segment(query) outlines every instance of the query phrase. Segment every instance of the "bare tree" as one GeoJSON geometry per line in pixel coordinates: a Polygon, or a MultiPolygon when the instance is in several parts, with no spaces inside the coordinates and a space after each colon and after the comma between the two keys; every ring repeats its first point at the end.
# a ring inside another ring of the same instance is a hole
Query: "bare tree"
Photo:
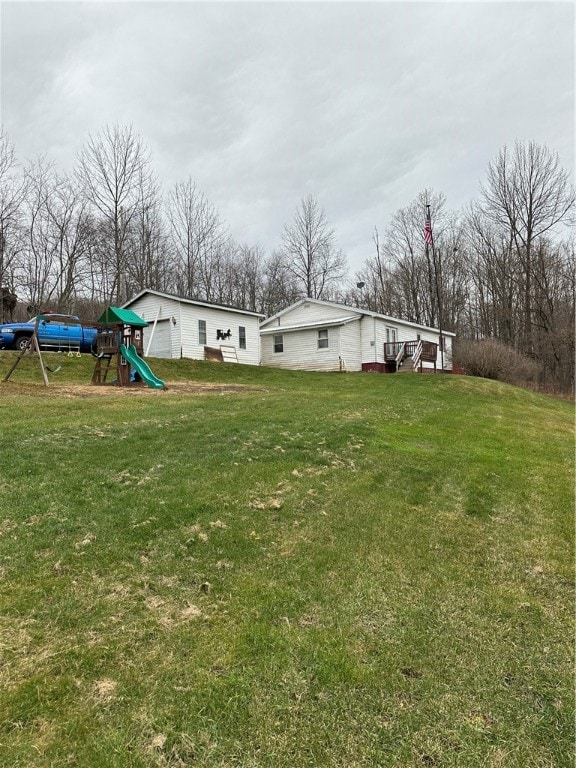
{"type": "Polygon", "coordinates": [[[361,307],[380,313],[402,315],[402,309],[398,304],[398,281],[385,257],[378,229],[375,226],[373,234],[373,241],[375,249],[374,255],[366,260],[362,269],[355,274],[354,285],[349,287],[343,298],[344,303],[361,307]]]}
{"type": "Polygon", "coordinates": [[[85,278],[90,234],[86,202],[74,179],[55,175],[52,197],[48,200],[47,211],[50,218],[56,242],[55,289],[58,311],[71,312],[75,310],[76,299],[87,287],[85,278]]]}
{"type": "Polygon", "coordinates": [[[175,268],[177,276],[177,292],[191,298],[207,298],[207,294],[214,293],[210,283],[211,261],[217,259],[224,239],[224,226],[219,214],[215,208],[198,188],[190,177],[187,181],[177,183],[168,195],[168,203],[167,214],[175,259],[175,268]]]}
{"type": "Polygon", "coordinates": [[[76,295],[81,291],[84,262],[88,252],[88,241],[89,233],[86,205],[79,190],[69,178],[58,175],[53,166],[42,157],[26,167],[27,193],[24,208],[26,212],[25,230],[26,236],[23,251],[18,261],[20,283],[25,288],[29,304],[40,306],[49,303],[61,311],[73,312],[76,295]]]}
{"type": "Polygon", "coordinates": [[[548,389],[551,382],[557,384],[563,391],[574,390],[575,358],[575,300],[574,241],[557,243],[551,240],[540,238],[533,252],[533,284],[534,288],[533,309],[533,331],[534,356],[542,365],[541,384],[548,389]]]}
{"type": "Polygon", "coordinates": [[[140,203],[128,232],[126,247],[127,256],[126,273],[127,294],[131,295],[147,288],[159,290],[169,290],[173,285],[175,278],[174,268],[169,259],[170,251],[165,223],[162,213],[162,203],[159,183],[148,173],[141,177],[140,203]]]}
{"type": "Polygon", "coordinates": [[[95,216],[101,219],[112,258],[110,263],[102,265],[112,273],[108,299],[120,303],[127,297],[126,273],[127,269],[127,240],[130,227],[144,204],[143,196],[149,188],[150,168],[150,158],[141,138],[134,132],[133,127],[106,126],[96,137],[90,137],[78,156],[77,174],[95,216]]]}
{"type": "Polygon", "coordinates": [[[30,163],[26,170],[27,186],[28,192],[25,203],[26,213],[26,247],[19,262],[19,281],[26,291],[26,297],[30,304],[36,306],[45,305],[51,299],[56,244],[48,210],[48,203],[50,199],[54,182],[54,169],[44,158],[40,158],[34,163],[30,163]]]}
{"type": "Polygon", "coordinates": [[[275,250],[266,260],[263,269],[262,297],[259,311],[269,316],[285,308],[297,300],[300,291],[295,277],[287,268],[284,255],[275,250]]]}
{"type": "Polygon", "coordinates": [[[545,147],[532,142],[516,142],[511,152],[505,145],[494,162],[489,163],[487,183],[481,187],[481,198],[478,207],[484,217],[503,233],[513,247],[515,255],[522,268],[522,283],[519,287],[523,297],[523,347],[525,352],[533,352],[533,302],[534,252],[538,239],[554,230],[559,224],[573,220],[575,195],[568,172],[561,168],[558,156],[545,147]]]}
{"type": "MultiPolygon", "coordinates": [[[[0,132],[0,289],[0,321],[4,320],[5,308],[5,302],[13,305],[14,289],[14,270],[15,259],[20,251],[21,243],[21,229],[22,207],[26,192],[26,185],[23,176],[19,174],[14,148],[2,126],[0,132]]],[[[13,308],[8,312],[11,315],[13,308]]]]}
{"type": "Polygon", "coordinates": [[[384,264],[388,271],[387,298],[381,297],[381,305],[387,313],[395,314],[409,321],[433,326],[438,324],[440,305],[445,292],[444,280],[452,278],[450,272],[444,274],[441,268],[441,258],[446,249],[449,220],[445,212],[445,196],[441,193],[435,193],[431,190],[424,190],[407,206],[394,213],[382,243],[378,239],[376,261],[373,268],[384,278],[384,264]],[[428,204],[434,224],[434,234],[435,252],[430,252],[425,248],[424,235],[424,224],[428,204]]]}
{"type": "Polygon", "coordinates": [[[521,270],[514,256],[513,244],[508,236],[485,219],[477,207],[473,205],[468,215],[466,230],[466,245],[469,255],[469,275],[472,305],[469,332],[473,338],[496,337],[506,344],[515,345],[519,335],[520,317],[519,293],[517,288],[521,279],[521,270]]]}
{"type": "Polygon", "coordinates": [[[332,292],[343,278],[346,270],[346,259],[342,252],[335,249],[335,233],[328,223],[324,212],[314,198],[310,195],[303,199],[295,213],[293,223],[284,227],[280,252],[283,254],[286,271],[293,276],[300,290],[307,296],[313,298],[330,298],[332,292]]]}
{"type": "Polygon", "coordinates": [[[262,249],[259,245],[251,246],[243,244],[230,250],[229,257],[224,263],[223,296],[223,301],[229,305],[240,307],[255,312],[261,311],[264,280],[265,257],[262,249]]]}

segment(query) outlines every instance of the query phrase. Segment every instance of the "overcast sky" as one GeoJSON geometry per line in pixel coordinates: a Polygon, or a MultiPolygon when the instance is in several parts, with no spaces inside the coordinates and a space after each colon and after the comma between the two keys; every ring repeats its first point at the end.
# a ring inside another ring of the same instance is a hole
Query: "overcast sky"
{"type": "Polygon", "coordinates": [[[336,230],[337,245],[347,254],[352,272],[373,254],[372,234],[376,225],[382,234],[392,215],[426,188],[445,193],[449,208],[459,208],[476,197],[487,166],[503,145],[533,139],[558,153],[564,168],[574,169],[574,4],[570,2],[319,2],[35,2],[1,0],[1,120],[22,162],[44,153],[63,171],[70,171],[81,144],[108,124],[132,125],[151,151],[154,169],[165,190],[190,176],[225,218],[236,241],[262,245],[268,253],[279,245],[283,224],[290,222],[301,199],[311,192],[336,230]]]}

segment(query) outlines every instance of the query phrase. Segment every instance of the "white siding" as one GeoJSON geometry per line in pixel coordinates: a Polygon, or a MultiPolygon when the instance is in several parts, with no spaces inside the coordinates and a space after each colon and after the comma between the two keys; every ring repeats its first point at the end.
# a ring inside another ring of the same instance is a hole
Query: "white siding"
{"type": "MultiPolygon", "coordinates": [[[[261,326],[262,364],[280,368],[314,370],[340,370],[342,360],[345,371],[361,370],[362,363],[385,363],[384,346],[387,340],[387,328],[394,329],[397,342],[414,341],[419,337],[424,341],[430,341],[439,344],[439,333],[435,330],[380,315],[362,314],[362,310],[335,304],[306,300],[291,307],[278,317],[265,320],[261,326]],[[329,349],[320,351],[317,345],[318,333],[324,321],[329,331],[329,349]],[[284,339],[284,352],[274,353],[273,334],[282,334],[284,339]],[[343,323],[343,319],[348,317],[351,321],[343,323]],[[293,327],[309,325],[314,327],[293,327]],[[329,325],[338,321],[337,325],[329,325]]],[[[444,356],[444,368],[451,371],[452,337],[445,337],[446,349],[444,356]]],[[[438,351],[437,368],[440,369],[441,355],[438,351]]],[[[432,363],[423,362],[423,367],[434,368],[432,363]]]]}
{"type": "Polygon", "coordinates": [[[377,333],[377,324],[372,316],[363,316],[360,322],[361,328],[361,363],[374,362],[382,362],[383,349],[379,351],[379,343],[377,333]]]}
{"type": "Polygon", "coordinates": [[[345,370],[349,372],[354,371],[360,371],[362,368],[362,361],[360,337],[360,333],[361,329],[360,320],[358,320],[339,327],[340,341],[340,354],[343,360],[345,370]]]}
{"type": "Polygon", "coordinates": [[[274,334],[266,334],[262,336],[262,365],[295,370],[326,371],[340,371],[340,327],[328,327],[328,349],[318,349],[318,329],[307,329],[291,331],[283,331],[280,326],[277,331],[283,335],[283,352],[274,353],[274,334]]]}
{"type": "Polygon", "coordinates": [[[155,326],[151,325],[144,329],[144,351],[147,352],[147,356],[152,357],[168,358],[172,357],[171,350],[171,337],[172,323],[170,319],[158,320],[155,326]]]}
{"type": "Polygon", "coordinates": [[[233,345],[236,349],[239,363],[258,365],[260,361],[260,346],[259,321],[257,317],[236,313],[232,310],[182,304],[182,356],[195,359],[204,359],[204,345],[199,342],[199,333],[198,321],[203,319],[206,323],[206,345],[210,347],[219,348],[220,344],[233,345]],[[246,350],[239,348],[239,326],[246,328],[246,350]],[[217,330],[231,331],[231,337],[224,341],[217,339],[217,330]]]}
{"type": "Polygon", "coordinates": [[[181,302],[177,299],[147,293],[128,306],[151,325],[145,329],[144,340],[144,350],[147,345],[155,319],[159,318],[153,338],[153,345],[150,350],[150,356],[179,358],[204,359],[204,344],[199,344],[198,329],[198,320],[206,321],[206,346],[219,348],[221,343],[235,345],[239,363],[258,365],[260,361],[259,317],[217,307],[212,307],[181,302]],[[239,349],[239,326],[246,328],[246,349],[239,349]],[[231,334],[229,339],[223,341],[216,338],[218,329],[226,331],[230,328],[231,334]],[[163,330],[168,322],[170,328],[169,335],[163,330]],[[156,339],[156,334],[160,329],[160,338],[156,339]],[[162,342],[168,346],[161,346],[162,342]]]}
{"type": "Polygon", "coordinates": [[[280,317],[270,322],[265,321],[262,325],[263,328],[270,329],[277,326],[282,327],[300,324],[310,324],[323,321],[332,321],[343,318],[347,316],[354,317],[356,314],[353,309],[342,306],[328,306],[311,302],[306,302],[288,311],[280,317]]]}
{"type": "Polygon", "coordinates": [[[144,351],[146,351],[152,333],[155,320],[157,319],[157,324],[152,337],[152,346],[148,356],[167,357],[179,357],[180,336],[179,319],[180,309],[179,304],[176,300],[157,296],[153,294],[145,294],[136,301],[129,308],[149,323],[148,327],[144,329],[144,351]],[[164,331],[162,338],[171,340],[169,349],[162,350],[159,345],[160,339],[155,338],[159,322],[161,330],[168,322],[171,327],[168,334],[164,331]],[[176,326],[172,322],[172,318],[176,319],[176,326]]]}

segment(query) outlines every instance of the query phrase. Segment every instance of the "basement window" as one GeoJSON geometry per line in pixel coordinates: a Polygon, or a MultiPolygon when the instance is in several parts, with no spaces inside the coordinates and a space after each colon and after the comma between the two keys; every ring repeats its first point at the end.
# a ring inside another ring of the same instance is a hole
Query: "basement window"
{"type": "Polygon", "coordinates": [[[328,329],[322,329],[318,331],[318,349],[324,349],[328,348],[329,344],[328,333],[328,329]]]}
{"type": "Polygon", "coordinates": [[[283,334],[277,334],[273,336],[273,347],[274,353],[283,353],[283,334]]]}
{"type": "Polygon", "coordinates": [[[200,345],[207,345],[207,339],[206,320],[198,320],[198,337],[200,345]]]}

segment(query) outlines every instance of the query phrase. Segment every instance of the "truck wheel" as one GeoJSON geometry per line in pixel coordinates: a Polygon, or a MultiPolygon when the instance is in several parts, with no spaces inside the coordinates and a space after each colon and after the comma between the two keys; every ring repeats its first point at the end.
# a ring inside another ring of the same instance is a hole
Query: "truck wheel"
{"type": "Polygon", "coordinates": [[[21,351],[25,349],[31,337],[29,336],[18,336],[15,341],[15,346],[18,351],[21,351]]]}

